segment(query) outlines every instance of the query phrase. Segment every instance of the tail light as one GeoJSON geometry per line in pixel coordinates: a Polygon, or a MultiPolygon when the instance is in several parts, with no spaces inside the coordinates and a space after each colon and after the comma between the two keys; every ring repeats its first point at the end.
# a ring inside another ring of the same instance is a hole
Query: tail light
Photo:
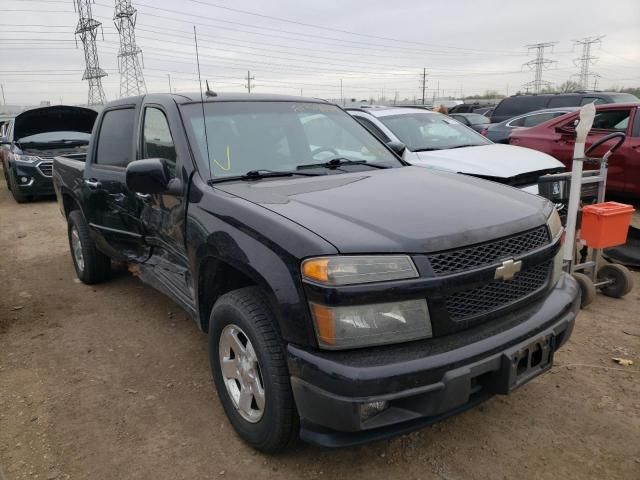
{"type": "Polygon", "coordinates": [[[488,132],[488,129],[487,128],[483,128],[480,132],[480,134],[486,137],[488,132]]]}

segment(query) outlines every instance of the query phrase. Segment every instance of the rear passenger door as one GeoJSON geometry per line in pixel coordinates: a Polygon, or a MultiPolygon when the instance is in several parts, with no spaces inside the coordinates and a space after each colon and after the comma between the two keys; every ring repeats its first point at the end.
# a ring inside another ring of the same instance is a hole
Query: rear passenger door
{"type": "Polygon", "coordinates": [[[81,190],[83,196],[84,214],[94,235],[99,248],[109,255],[120,260],[142,262],[149,256],[149,249],[144,240],[144,231],[140,217],[142,204],[140,197],[126,189],[126,167],[135,157],[134,135],[136,130],[136,105],[128,105],[109,108],[103,112],[97,129],[95,139],[91,147],[91,161],[86,165],[81,190]]]}

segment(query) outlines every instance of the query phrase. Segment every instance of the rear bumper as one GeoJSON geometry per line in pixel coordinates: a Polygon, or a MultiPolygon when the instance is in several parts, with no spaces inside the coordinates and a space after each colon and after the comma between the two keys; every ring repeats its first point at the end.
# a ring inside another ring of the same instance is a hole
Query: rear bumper
{"type": "Polygon", "coordinates": [[[14,176],[18,187],[22,193],[26,195],[43,196],[55,194],[52,177],[44,175],[39,167],[41,162],[31,165],[21,163],[19,164],[14,162],[9,174],[14,176]]]}
{"type": "Polygon", "coordinates": [[[430,352],[428,341],[418,349],[400,345],[382,350],[366,349],[335,355],[331,352],[308,351],[289,345],[288,360],[293,391],[301,421],[301,438],[310,443],[330,447],[348,446],[409,432],[469,409],[493,395],[507,393],[552,367],[554,352],[564,344],[571,335],[580,301],[580,290],[570,276],[564,274],[547,297],[511,315],[514,326],[478,341],[434,354],[430,352]],[[361,413],[362,404],[383,401],[385,406],[379,413],[363,417],[361,413]]]}

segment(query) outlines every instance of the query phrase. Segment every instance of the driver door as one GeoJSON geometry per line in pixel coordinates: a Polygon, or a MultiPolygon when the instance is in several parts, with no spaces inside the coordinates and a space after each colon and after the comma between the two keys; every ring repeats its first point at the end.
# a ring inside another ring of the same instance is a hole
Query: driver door
{"type": "MultiPolygon", "coordinates": [[[[187,305],[191,305],[194,292],[186,252],[185,244],[186,186],[180,195],[162,193],[151,195],[140,195],[142,205],[140,217],[146,233],[145,241],[152,248],[152,255],[145,264],[152,268],[155,275],[161,283],[187,305]]],[[[188,151],[178,152],[174,135],[179,135],[183,132],[172,132],[168,118],[171,113],[178,115],[173,109],[156,103],[148,103],[143,106],[140,131],[139,159],[160,158],[165,160],[174,179],[184,186],[189,185],[189,177],[181,167],[188,158],[188,151]]],[[[175,118],[171,125],[180,125],[179,119],[175,118]]],[[[183,146],[187,144],[186,140],[178,143],[183,146]]]]}

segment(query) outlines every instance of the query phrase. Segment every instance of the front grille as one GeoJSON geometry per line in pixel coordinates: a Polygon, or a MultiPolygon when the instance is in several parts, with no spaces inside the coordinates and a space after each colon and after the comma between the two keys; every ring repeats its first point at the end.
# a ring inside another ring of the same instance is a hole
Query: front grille
{"type": "Polygon", "coordinates": [[[37,167],[43,176],[47,177],[51,177],[52,175],[53,166],[52,162],[40,162],[37,167]]]}
{"type": "Polygon", "coordinates": [[[549,234],[546,226],[542,226],[535,229],[502,239],[473,246],[430,255],[428,257],[435,274],[442,275],[458,272],[493,263],[501,259],[509,258],[527,253],[549,243],[549,234]]]}
{"type": "Polygon", "coordinates": [[[467,320],[479,315],[485,315],[503,308],[533,295],[546,285],[551,271],[551,262],[546,262],[519,273],[511,280],[495,280],[480,287],[457,292],[445,298],[447,311],[451,321],[458,321],[467,320]]]}

